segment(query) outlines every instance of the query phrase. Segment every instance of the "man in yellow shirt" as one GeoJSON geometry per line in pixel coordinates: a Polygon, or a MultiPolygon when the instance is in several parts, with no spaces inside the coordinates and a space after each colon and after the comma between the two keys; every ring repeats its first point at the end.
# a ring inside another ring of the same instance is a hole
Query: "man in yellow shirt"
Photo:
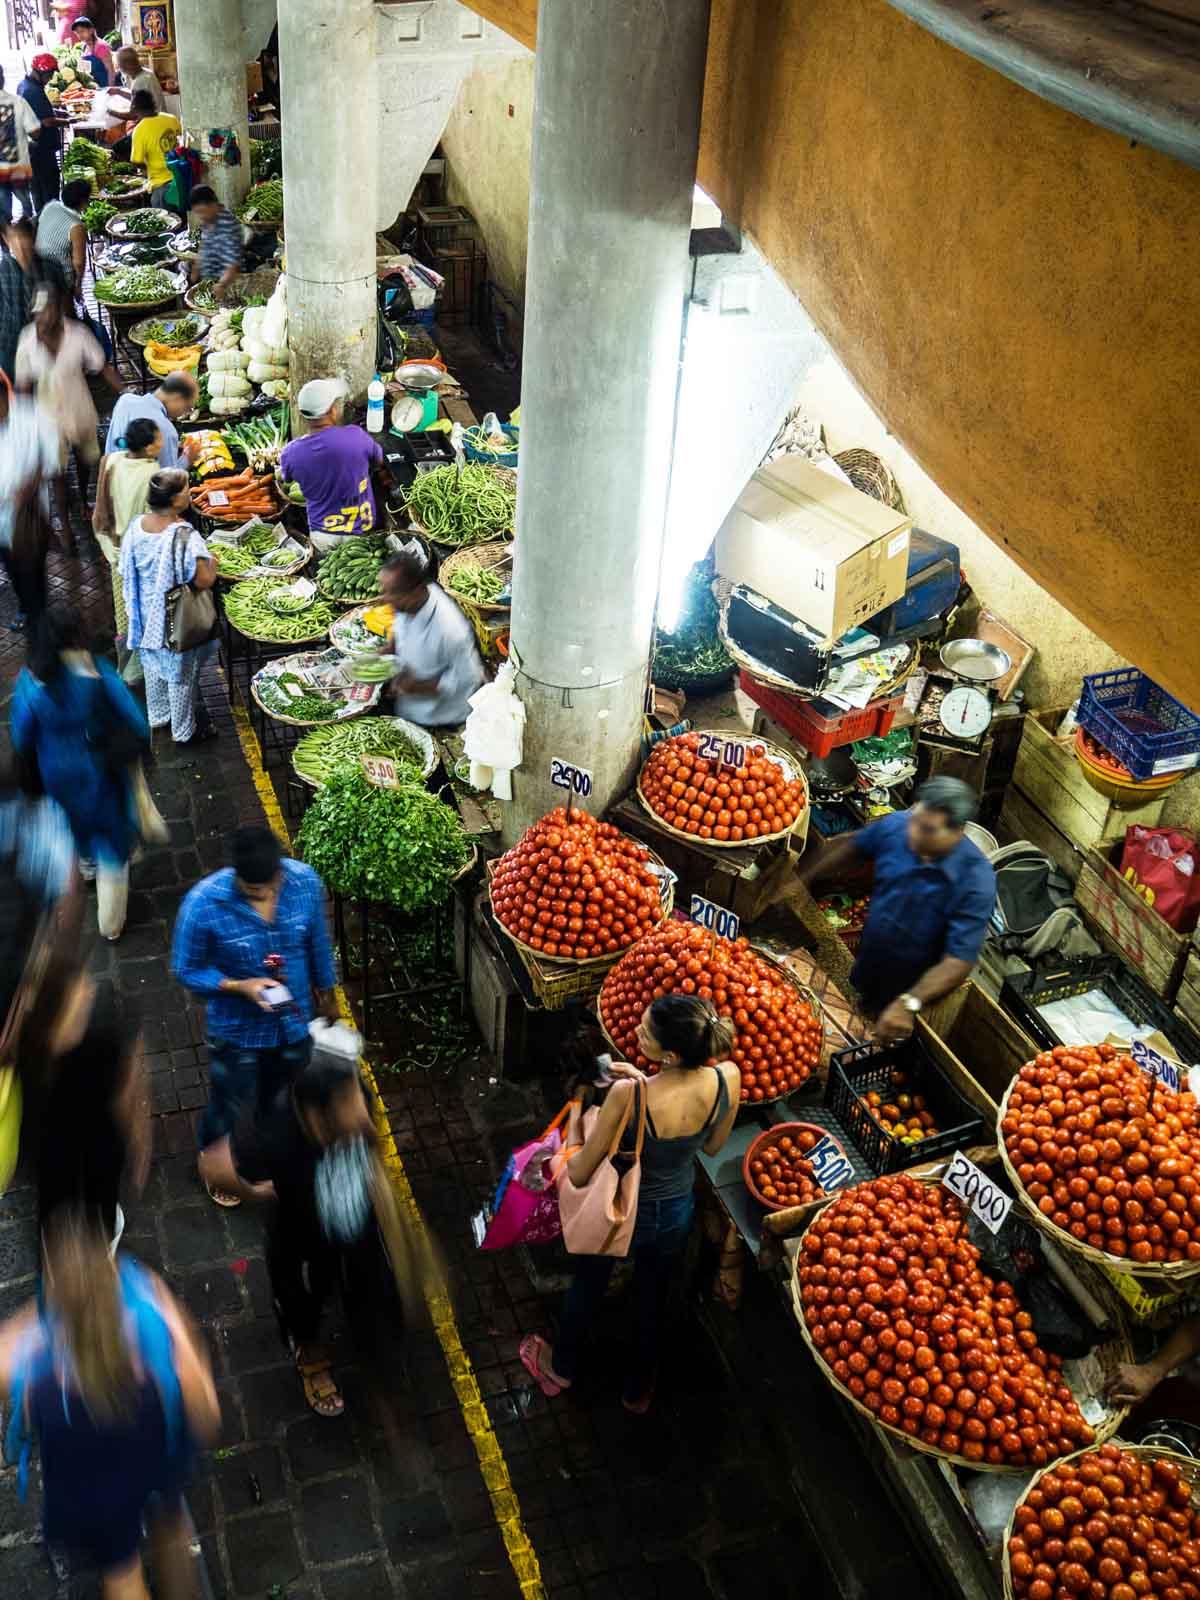
{"type": "Polygon", "coordinates": [[[157,111],[152,97],[147,91],[140,91],[133,96],[130,109],[133,125],[130,160],[146,167],[151,188],[152,205],[159,206],[165,204],[165,193],[174,180],[166,158],[176,147],[181,133],[181,124],[176,116],[157,111]]]}

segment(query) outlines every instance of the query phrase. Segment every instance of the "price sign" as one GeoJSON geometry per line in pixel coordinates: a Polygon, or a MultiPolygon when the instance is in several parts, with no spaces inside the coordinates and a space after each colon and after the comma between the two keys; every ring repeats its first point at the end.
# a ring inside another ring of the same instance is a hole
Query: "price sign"
{"type": "Polygon", "coordinates": [[[213,507],[227,507],[229,504],[229,495],[224,491],[214,489],[209,492],[208,499],[208,504],[213,507]]]}
{"type": "Polygon", "coordinates": [[[1140,1040],[1134,1040],[1131,1049],[1131,1054],[1136,1064],[1149,1076],[1161,1082],[1165,1088],[1178,1093],[1182,1086],[1185,1070],[1177,1063],[1170,1060],[1140,1040]]]}
{"type": "Polygon", "coordinates": [[[706,734],[701,737],[698,753],[701,759],[716,761],[725,766],[740,769],[747,764],[747,748],[744,742],[723,739],[714,734],[706,734]]]}
{"type": "Polygon", "coordinates": [[[960,1152],[956,1152],[942,1180],[942,1184],[982,1220],[993,1234],[998,1233],[1012,1208],[1012,1199],[1000,1189],[972,1162],[960,1152]]]}
{"type": "Polygon", "coordinates": [[[691,895],[690,915],[692,921],[709,930],[714,930],[720,936],[734,941],[738,937],[740,925],[738,917],[730,911],[698,895],[691,895]]]}
{"type": "Polygon", "coordinates": [[[395,760],[386,757],[364,754],[359,757],[362,769],[369,783],[377,787],[394,789],[400,787],[395,760]]]}
{"type": "Polygon", "coordinates": [[[853,1170],[849,1161],[841,1149],[831,1137],[825,1136],[808,1153],[807,1158],[812,1167],[814,1177],[826,1193],[831,1193],[853,1181],[853,1170]]]}
{"type": "Polygon", "coordinates": [[[552,758],[550,775],[552,785],[564,789],[581,798],[587,798],[592,793],[593,779],[591,772],[573,764],[557,758],[552,758]]]}

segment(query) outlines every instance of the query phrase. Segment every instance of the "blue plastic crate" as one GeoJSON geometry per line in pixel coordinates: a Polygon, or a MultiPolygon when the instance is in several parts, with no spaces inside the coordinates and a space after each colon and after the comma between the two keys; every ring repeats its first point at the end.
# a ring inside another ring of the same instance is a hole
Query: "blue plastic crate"
{"type": "Polygon", "coordinates": [[[1134,779],[1141,781],[1200,765],[1200,719],[1135,667],[1084,676],[1077,720],[1101,745],[1128,768],[1134,779]]]}

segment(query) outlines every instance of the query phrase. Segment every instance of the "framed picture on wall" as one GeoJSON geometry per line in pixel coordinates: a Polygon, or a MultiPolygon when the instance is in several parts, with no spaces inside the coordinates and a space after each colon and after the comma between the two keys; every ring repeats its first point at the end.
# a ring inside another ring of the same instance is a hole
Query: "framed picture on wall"
{"type": "Polygon", "coordinates": [[[169,50],[173,45],[173,31],[170,0],[133,0],[131,20],[134,42],[146,51],[169,50]]]}

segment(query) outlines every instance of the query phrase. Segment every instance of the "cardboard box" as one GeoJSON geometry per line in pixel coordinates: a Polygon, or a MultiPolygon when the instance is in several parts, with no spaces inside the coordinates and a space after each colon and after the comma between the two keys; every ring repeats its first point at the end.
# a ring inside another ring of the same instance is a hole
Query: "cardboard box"
{"type": "Polygon", "coordinates": [[[743,583],[814,630],[824,640],[830,643],[905,595],[912,519],[841,482],[799,456],[785,456],[756,471],[717,535],[717,573],[732,582],[743,583]]]}

